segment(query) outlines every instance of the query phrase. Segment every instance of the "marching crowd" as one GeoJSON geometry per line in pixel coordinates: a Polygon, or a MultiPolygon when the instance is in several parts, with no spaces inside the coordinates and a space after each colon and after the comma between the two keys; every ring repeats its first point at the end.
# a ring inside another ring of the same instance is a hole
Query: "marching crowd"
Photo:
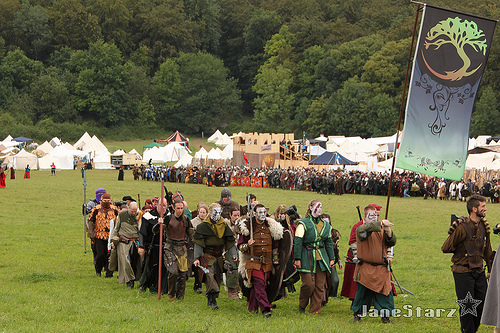
{"type": "MultiPolygon", "coordinates": [[[[135,168],[133,172],[135,180],[142,180],[205,184],[212,186],[236,186],[280,188],[287,190],[313,191],[322,194],[335,194],[340,195],[346,193],[387,196],[390,183],[390,174],[378,172],[369,172],[334,170],[327,170],[319,171],[313,168],[290,168],[286,169],[276,168],[253,168],[232,166],[216,167],[181,167],[155,166],[151,164],[135,168]]],[[[498,203],[500,195],[500,183],[495,180],[486,181],[480,189],[474,180],[467,180],[455,181],[408,172],[400,173],[396,171],[391,186],[391,195],[405,198],[416,197],[464,201],[472,194],[480,194],[488,198],[493,203],[498,203]]]]}
{"type": "MultiPolygon", "coordinates": [[[[224,187],[218,201],[211,203],[199,202],[192,212],[181,192],[167,193],[164,197],[148,199],[142,209],[132,197],[126,196],[120,201],[112,202],[111,195],[101,188],[96,191],[96,197],[83,207],[83,213],[88,215],[87,236],[91,238],[96,275],[111,278],[118,271],[118,281],[131,289],[139,282],[139,292],[165,294],[171,301],[184,299],[187,278],[194,278],[193,290],[199,294],[204,292],[209,308],[217,309],[221,283],[226,286],[229,298],[237,300],[246,297],[248,310],[270,318],[276,302],[295,291],[295,283],[301,280],[298,311],[319,314],[331,296],[337,296],[339,281],[336,268],[343,269],[338,247],[339,233],[330,223],[330,216],[323,212],[321,201],[311,199],[304,217],[300,216],[295,206],[280,205],[274,211],[267,208],[253,195],[248,195],[246,205],[240,205],[232,199],[230,188],[224,187]]],[[[397,241],[389,220],[380,220],[381,205],[372,204],[359,211],[360,221],[352,227],[346,259],[341,295],[350,299],[354,322],[360,321],[372,306],[384,323],[392,323],[390,318],[394,313],[395,285],[409,292],[393,281],[391,265],[394,258],[393,247],[397,241]]],[[[484,303],[485,313],[499,313],[497,288],[486,294],[486,278],[483,266],[484,260],[491,276],[490,285],[499,283],[499,266],[493,260],[489,237],[490,228],[485,218],[486,198],[473,194],[467,201],[468,217],[461,217],[450,226],[449,235],[442,248],[443,253],[453,253],[452,268],[459,302],[470,297],[481,300],[482,305],[477,308],[479,316],[466,312],[460,317],[463,331],[474,332],[479,325],[484,303]]],[[[483,324],[500,325],[498,318],[483,317],[483,324]]]]}

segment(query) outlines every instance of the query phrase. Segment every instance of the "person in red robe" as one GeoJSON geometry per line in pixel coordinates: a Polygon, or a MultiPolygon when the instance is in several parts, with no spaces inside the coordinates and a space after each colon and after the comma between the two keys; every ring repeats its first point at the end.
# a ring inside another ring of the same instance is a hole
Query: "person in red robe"
{"type": "Polygon", "coordinates": [[[6,185],[5,179],[6,181],[6,175],[3,168],[0,167],[0,188],[5,188],[6,186],[6,185]]]}
{"type": "Polygon", "coordinates": [[[28,164],[25,170],[24,178],[26,179],[30,179],[30,168],[28,164]]]}
{"type": "Polygon", "coordinates": [[[10,169],[10,173],[11,173],[10,179],[15,179],[15,170],[12,166],[10,169]]]}

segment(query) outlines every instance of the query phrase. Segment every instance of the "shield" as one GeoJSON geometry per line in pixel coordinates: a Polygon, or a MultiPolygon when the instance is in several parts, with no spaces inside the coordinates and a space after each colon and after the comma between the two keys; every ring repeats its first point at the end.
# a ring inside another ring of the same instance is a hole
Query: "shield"
{"type": "Polygon", "coordinates": [[[286,268],[286,264],[291,254],[293,242],[292,235],[289,230],[284,230],[283,237],[279,242],[278,252],[279,258],[279,268],[275,272],[270,278],[267,290],[267,294],[269,302],[271,303],[276,300],[277,297],[280,290],[283,278],[284,272],[286,268]]]}

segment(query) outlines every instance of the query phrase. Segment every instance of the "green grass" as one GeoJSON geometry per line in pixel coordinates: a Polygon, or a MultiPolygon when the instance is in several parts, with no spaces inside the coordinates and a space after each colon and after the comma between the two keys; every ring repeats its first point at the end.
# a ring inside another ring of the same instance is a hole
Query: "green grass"
{"type": "MultiPolygon", "coordinates": [[[[92,255],[88,242],[86,255],[84,249],[83,218],[80,213],[83,200],[82,178],[79,171],[58,171],[55,177],[50,177],[50,172],[32,171],[32,179],[22,179],[22,172],[18,170],[16,180],[7,179],[7,188],[0,190],[0,227],[3,233],[3,241],[0,253],[0,332],[88,332],[92,331],[125,332],[139,331],[150,332],[305,332],[384,332],[389,329],[396,332],[459,332],[459,318],[425,318],[423,310],[420,317],[416,316],[417,307],[424,309],[438,308],[457,309],[452,275],[449,268],[451,255],[442,253],[440,248],[447,235],[451,213],[463,215],[466,211],[464,203],[431,200],[391,198],[389,219],[395,224],[394,231],[398,238],[393,268],[400,283],[417,296],[395,297],[396,308],[402,309],[410,304],[413,308],[413,317],[394,318],[395,324],[389,328],[381,324],[379,319],[367,318],[355,325],[351,323],[350,300],[334,297],[320,315],[298,315],[298,292],[277,303],[277,308],[269,319],[247,312],[245,301],[229,301],[224,290],[219,297],[219,311],[212,311],[206,305],[206,298],[192,291],[193,279],[188,280],[185,301],[171,303],[165,296],[159,301],[155,295],[138,293],[138,289],[128,290],[114,279],[96,278],[92,263],[92,255]]],[[[385,206],[386,198],[360,195],[326,196],[313,193],[269,189],[236,187],[231,189],[234,201],[243,202],[246,191],[256,194],[258,199],[273,211],[279,204],[295,204],[303,215],[309,200],[317,198],[323,202],[323,211],[332,215],[333,226],[341,232],[340,253],[345,256],[350,229],[358,219],[355,207],[375,203],[385,206]]],[[[125,182],[117,182],[118,171],[91,170],[87,174],[87,201],[98,187],[104,187],[114,198],[141,193],[141,201],[160,195],[160,183],[133,180],[131,171],[125,170],[125,182]]],[[[199,201],[209,203],[219,199],[221,189],[199,185],[166,183],[170,191],[181,189],[192,210],[199,201]]],[[[493,225],[500,211],[500,205],[488,204],[488,215],[493,225]]],[[[497,248],[500,238],[492,234],[493,248],[497,248]]],[[[491,332],[491,328],[481,326],[479,332],[491,332]]],[[[344,276],[339,272],[341,283],[344,276]]]]}

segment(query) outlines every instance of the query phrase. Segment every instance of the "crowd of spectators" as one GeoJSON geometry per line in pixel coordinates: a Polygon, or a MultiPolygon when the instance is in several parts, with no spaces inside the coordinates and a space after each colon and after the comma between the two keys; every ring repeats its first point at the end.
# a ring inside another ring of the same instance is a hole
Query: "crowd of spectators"
{"type": "MultiPolygon", "coordinates": [[[[216,167],[195,166],[178,168],[166,166],[145,165],[134,169],[134,180],[161,181],[204,184],[211,186],[242,186],[278,188],[287,190],[312,191],[323,194],[333,194],[340,195],[346,193],[387,196],[390,182],[390,174],[386,172],[368,172],[337,170],[319,170],[312,168],[253,168],[232,166],[216,167]]],[[[495,179],[486,182],[479,188],[475,180],[467,180],[455,181],[409,172],[400,173],[396,171],[391,186],[391,196],[406,197],[423,197],[423,199],[458,200],[464,201],[469,196],[475,193],[480,194],[488,198],[493,202],[499,203],[500,185],[495,179]]]]}

